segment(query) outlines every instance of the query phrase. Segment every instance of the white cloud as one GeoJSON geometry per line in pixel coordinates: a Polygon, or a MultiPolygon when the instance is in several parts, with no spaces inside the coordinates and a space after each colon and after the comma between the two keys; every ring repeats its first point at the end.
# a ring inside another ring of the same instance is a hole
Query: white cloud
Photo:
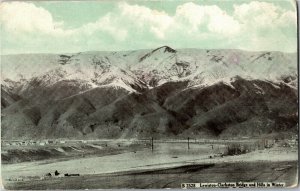
{"type": "Polygon", "coordinates": [[[251,17],[255,17],[255,19],[258,17],[262,18],[263,21],[268,20],[272,20],[278,17],[279,13],[279,8],[273,4],[264,2],[253,1],[248,4],[234,5],[234,15],[238,17],[237,18],[241,20],[252,21],[253,18],[251,17]]]}
{"type": "Polygon", "coordinates": [[[61,35],[68,34],[72,32],[71,30],[66,31],[61,28],[63,22],[55,22],[51,14],[46,10],[42,8],[38,7],[31,3],[21,2],[5,2],[0,4],[0,8],[1,12],[0,17],[1,24],[3,25],[4,29],[10,32],[17,33],[21,33],[26,32],[30,33],[35,32],[41,32],[46,34],[57,35],[61,35]]]}
{"type": "Polygon", "coordinates": [[[74,29],[64,29],[64,22],[59,22],[54,20],[50,12],[43,8],[27,2],[5,2],[0,5],[1,10],[0,20],[7,37],[5,42],[15,45],[24,43],[29,47],[45,46],[44,45],[55,50],[57,45],[62,49],[70,50],[77,49],[104,49],[111,46],[113,50],[120,47],[129,48],[145,48],[167,43],[173,44],[184,47],[193,45],[202,48],[241,48],[253,50],[276,49],[283,51],[296,51],[296,24],[297,20],[295,11],[284,9],[271,3],[253,1],[251,2],[233,6],[233,12],[226,12],[216,5],[200,5],[192,2],[184,3],[176,8],[175,13],[172,15],[162,11],[151,9],[145,6],[137,5],[132,5],[124,2],[116,3],[116,9],[99,18],[97,21],[88,23],[74,29]]]}
{"type": "Polygon", "coordinates": [[[164,39],[166,30],[168,29],[173,21],[171,17],[164,12],[160,12],[155,10],[152,10],[146,7],[135,5],[130,5],[126,3],[122,2],[117,4],[118,12],[111,12],[100,18],[95,22],[89,23],[77,29],[77,32],[92,35],[96,33],[105,33],[111,36],[118,41],[123,41],[130,35],[135,38],[135,35],[149,35],[149,33],[153,35],[159,39],[164,39]]]}
{"type": "Polygon", "coordinates": [[[187,28],[191,27],[192,30],[196,32],[201,32],[201,29],[206,28],[206,26],[209,31],[209,32],[226,35],[230,35],[238,33],[240,27],[238,22],[232,17],[215,5],[211,6],[201,6],[191,2],[190,3],[186,3],[178,7],[176,11],[176,16],[177,20],[181,20],[181,22],[185,22],[186,21],[188,22],[190,26],[186,26],[187,28]]]}
{"type": "Polygon", "coordinates": [[[239,37],[243,43],[238,46],[246,49],[267,50],[276,50],[292,52],[290,51],[296,51],[296,24],[297,20],[296,16],[296,12],[290,10],[288,11],[281,7],[277,6],[272,3],[253,1],[252,2],[239,5],[234,5],[234,11],[233,15],[241,24],[241,31],[239,37]]]}
{"type": "Polygon", "coordinates": [[[288,11],[282,8],[271,3],[254,1],[253,2],[246,4],[238,5],[234,5],[234,17],[235,17],[242,23],[243,23],[249,27],[254,27],[254,29],[261,28],[275,28],[280,27],[288,23],[290,24],[294,24],[296,27],[296,12],[290,11],[288,11]]]}
{"type": "Polygon", "coordinates": [[[108,14],[101,18],[97,21],[92,23],[89,23],[76,30],[78,31],[76,31],[78,35],[94,35],[97,33],[104,33],[111,36],[115,39],[119,41],[121,41],[125,40],[128,34],[126,29],[123,29],[119,26],[117,26],[121,23],[117,23],[116,18],[109,13],[108,14]]]}
{"type": "MultiPolygon", "coordinates": [[[[161,39],[165,38],[165,34],[168,29],[171,25],[173,21],[172,17],[165,13],[165,12],[154,10],[151,9],[143,6],[134,5],[130,5],[124,2],[120,3],[119,3],[118,7],[120,10],[120,15],[116,15],[122,20],[126,20],[130,22],[130,24],[136,25],[136,27],[141,29],[145,27],[149,28],[150,32],[151,32],[161,39]]],[[[122,23],[124,22],[120,22],[118,23],[122,23]]]]}
{"type": "Polygon", "coordinates": [[[287,11],[283,13],[278,20],[279,27],[280,26],[284,27],[288,26],[292,26],[296,28],[297,24],[297,17],[295,12],[291,11],[287,11]]]}

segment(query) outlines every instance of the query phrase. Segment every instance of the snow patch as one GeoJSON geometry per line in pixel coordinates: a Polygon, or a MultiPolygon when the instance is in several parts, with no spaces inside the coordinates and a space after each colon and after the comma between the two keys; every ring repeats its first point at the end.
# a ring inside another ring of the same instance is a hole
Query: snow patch
{"type": "Polygon", "coordinates": [[[106,85],[98,86],[101,87],[112,87],[118,89],[118,88],[122,88],[126,90],[131,93],[133,92],[137,92],[136,90],[129,86],[125,84],[122,80],[118,79],[118,80],[106,85]]]}
{"type": "Polygon", "coordinates": [[[256,91],[256,93],[261,94],[263,94],[261,95],[265,94],[264,90],[256,84],[254,82],[254,87],[259,91],[256,91]]]}

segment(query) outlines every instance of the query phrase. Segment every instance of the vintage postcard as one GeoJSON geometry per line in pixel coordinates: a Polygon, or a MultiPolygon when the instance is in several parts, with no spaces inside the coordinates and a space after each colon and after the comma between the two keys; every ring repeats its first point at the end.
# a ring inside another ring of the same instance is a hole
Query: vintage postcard
{"type": "Polygon", "coordinates": [[[118,189],[209,188],[289,188],[298,186],[298,91],[297,2],[292,0],[137,0],[117,1],[102,0],[98,1],[3,1],[0,5],[1,42],[1,189],[14,190],[118,189]]]}

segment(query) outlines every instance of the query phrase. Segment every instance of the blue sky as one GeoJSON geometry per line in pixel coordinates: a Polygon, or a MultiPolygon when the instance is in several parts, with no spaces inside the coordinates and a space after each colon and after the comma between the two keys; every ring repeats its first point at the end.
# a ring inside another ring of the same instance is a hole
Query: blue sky
{"type": "Polygon", "coordinates": [[[296,52],[297,45],[296,26],[296,15],[295,2],[287,0],[265,1],[249,1],[239,0],[231,1],[227,0],[223,1],[204,0],[192,1],[175,0],[159,1],[132,1],[84,1],[24,2],[5,2],[0,4],[1,40],[1,54],[32,53],[51,53],[114,50],[126,50],[152,48],[164,45],[168,45],[175,48],[232,49],[241,49],[257,51],[268,50],[290,52],[296,52]]]}

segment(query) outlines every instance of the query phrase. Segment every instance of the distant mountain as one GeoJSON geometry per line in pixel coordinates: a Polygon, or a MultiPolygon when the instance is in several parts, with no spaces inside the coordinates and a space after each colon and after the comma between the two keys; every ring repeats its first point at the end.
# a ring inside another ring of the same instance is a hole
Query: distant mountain
{"type": "Polygon", "coordinates": [[[297,100],[297,54],[277,52],[250,52],[238,50],[212,50],[182,49],[176,50],[166,45],[153,50],[145,50],[114,52],[88,52],[73,54],[50,55],[46,54],[1,55],[2,67],[1,83],[2,137],[7,138],[26,138],[30,137],[51,138],[61,137],[80,138],[145,138],[152,136],[165,138],[176,137],[206,137],[257,136],[282,132],[291,132],[296,130],[298,125],[297,100]]]}

